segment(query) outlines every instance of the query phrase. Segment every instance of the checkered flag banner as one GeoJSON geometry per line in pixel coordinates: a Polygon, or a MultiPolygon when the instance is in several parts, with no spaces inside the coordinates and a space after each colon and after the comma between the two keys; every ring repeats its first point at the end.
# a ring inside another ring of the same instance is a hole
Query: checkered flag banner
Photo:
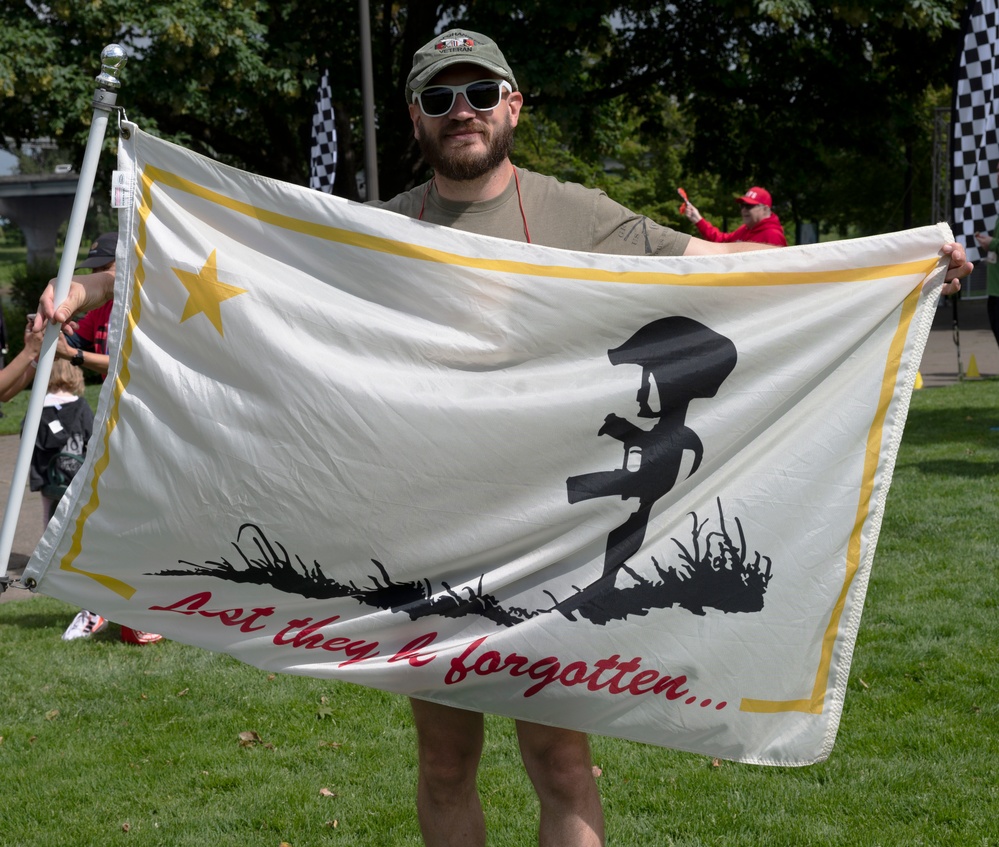
{"type": "Polygon", "coordinates": [[[312,125],[311,167],[309,187],[331,194],[335,178],[337,158],[337,140],[328,69],[323,74],[317,94],[316,107],[312,125]]]}
{"type": "Polygon", "coordinates": [[[954,106],[952,130],[952,169],[954,233],[957,241],[966,246],[971,260],[978,259],[978,250],[974,235],[976,231],[991,231],[996,227],[997,201],[996,181],[999,177],[999,137],[997,133],[997,112],[999,108],[999,71],[996,66],[999,46],[999,0],[976,0],[972,4],[966,28],[954,92],[954,106]]]}

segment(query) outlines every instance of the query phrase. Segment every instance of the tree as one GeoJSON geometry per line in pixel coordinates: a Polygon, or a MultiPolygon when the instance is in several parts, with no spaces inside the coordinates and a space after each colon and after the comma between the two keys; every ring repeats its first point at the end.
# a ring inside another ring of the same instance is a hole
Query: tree
{"type": "MultiPolygon", "coordinates": [[[[716,173],[729,194],[754,183],[767,184],[797,219],[834,219],[838,225],[857,224],[863,231],[881,231],[912,225],[915,213],[916,149],[931,134],[924,105],[927,90],[947,84],[960,35],[956,26],[963,3],[884,0],[880,2],[823,4],[797,0],[749,3],[744,0],[693,0],[671,15],[668,3],[630,3],[617,49],[601,69],[600,84],[612,96],[625,91],[642,102],[650,89],[674,91],[693,123],[694,142],[685,161],[692,172],[716,173]]],[[[927,156],[920,190],[928,207],[930,182],[927,156]]]]}
{"type": "MultiPolygon", "coordinates": [[[[118,102],[141,127],[206,155],[266,175],[302,184],[307,178],[311,120],[316,87],[323,68],[348,84],[339,88],[341,110],[347,115],[359,113],[359,82],[356,77],[357,17],[343,14],[351,3],[275,2],[168,0],[154,4],[125,0],[89,4],[60,1],[45,7],[5,1],[0,6],[0,92],[3,96],[0,131],[17,142],[45,135],[74,150],[79,164],[87,135],[100,52],[109,43],[121,44],[128,55],[118,102]]],[[[344,132],[343,147],[351,152],[350,132],[344,132]]],[[[113,149],[114,139],[109,135],[105,146],[113,149]]]]}
{"type": "MultiPolygon", "coordinates": [[[[504,48],[528,101],[517,161],[557,163],[556,174],[599,185],[668,221],[675,219],[676,183],[695,191],[705,212],[732,213],[731,195],[754,183],[766,184],[793,220],[819,219],[867,233],[923,222],[929,194],[929,102],[948,86],[963,0],[880,0],[829,4],[798,0],[692,0],[688,2],[584,0],[566,6],[538,0],[470,0],[464,3],[412,0],[371,7],[381,193],[385,198],[424,179],[426,171],[413,140],[403,89],[413,53],[445,22],[491,34],[504,48]]],[[[126,0],[80,3],[56,0],[45,6],[0,0],[0,132],[16,141],[48,136],[82,157],[98,55],[106,43],[120,42],[129,54],[118,101],[141,127],[227,163],[291,182],[306,183],[314,92],[323,69],[332,71],[340,151],[335,193],[355,197],[354,175],[364,141],[358,60],[359,17],[357,0],[167,0],[154,4],[126,0]]]]}

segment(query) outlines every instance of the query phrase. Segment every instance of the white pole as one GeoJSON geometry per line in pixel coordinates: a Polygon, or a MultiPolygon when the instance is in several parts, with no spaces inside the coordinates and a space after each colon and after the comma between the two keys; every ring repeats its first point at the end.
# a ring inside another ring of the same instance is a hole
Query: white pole
{"type": "MultiPolygon", "coordinates": [[[[118,44],[110,44],[101,52],[101,73],[95,78],[98,84],[93,101],[94,112],[56,280],[55,303],[61,303],[67,296],[75,267],[109,115],[116,107],[117,90],[121,85],[116,75],[126,62],[124,51],[118,44]]],[[[9,581],[6,574],[28,474],[37,430],[61,327],[51,324],[46,328],[23,427],[23,431],[0,533],[0,593],[5,589],[9,581]]]]}

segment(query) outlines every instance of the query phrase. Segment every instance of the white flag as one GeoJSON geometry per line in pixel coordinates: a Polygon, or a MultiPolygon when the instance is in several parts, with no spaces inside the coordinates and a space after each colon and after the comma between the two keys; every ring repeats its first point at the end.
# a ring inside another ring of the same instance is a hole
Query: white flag
{"type": "Polygon", "coordinates": [[[997,202],[996,184],[999,177],[999,70],[996,63],[999,52],[999,2],[995,0],[974,0],[969,9],[954,91],[954,104],[952,128],[953,146],[952,156],[954,229],[958,239],[966,248],[972,261],[979,256],[979,248],[974,236],[976,232],[993,232],[996,226],[997,202]]]}
{"type": "Polygon", "coordinates": [[[630,257],[583,254],[462,233],[225,167],[131,128],[118,167],[135,174],[135,205],[120,214],[126,260],[119,263],[110,341],[112,360],[88,457],[24,573],[41,590],[130,626],[223,652],[265,669],[339,679],[463,707],[749,762],[798,766],[828,757],[841,713],[854,641],[907,404],[947,261],[938,249],[951,235],[944,225],[867,239],[716,257],[630,257]]]}

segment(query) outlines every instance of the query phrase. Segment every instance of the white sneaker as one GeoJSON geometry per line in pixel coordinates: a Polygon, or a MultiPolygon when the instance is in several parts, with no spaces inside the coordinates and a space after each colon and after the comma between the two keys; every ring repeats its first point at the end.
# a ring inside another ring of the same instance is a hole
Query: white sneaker
{"type": "Polygon", "coordinates": [[[91,636],[107,627],[108,621],[101,616],[82,609],[75,617],[62,636],[62,640],[72,640],[91,636]]]}

